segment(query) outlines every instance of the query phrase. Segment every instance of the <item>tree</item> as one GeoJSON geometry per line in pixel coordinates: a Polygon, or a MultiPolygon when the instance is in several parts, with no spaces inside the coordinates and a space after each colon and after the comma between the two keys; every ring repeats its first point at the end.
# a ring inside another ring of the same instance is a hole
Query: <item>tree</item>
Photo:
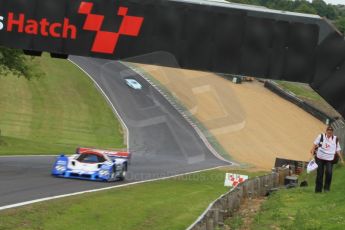
{"type": "Polygon", "coordinates": [[[24,76],[26,79],[30,79],[34,77],[38,77],[42,75],[42,71],[41,73],[35,66],[30,65],[28,61],[30,58],[24,54],[21,50],[12,49],[4,47],[0,47],[0,75],[7,75],[11,73],[12,74],[18,77],[24,76]]]}
{"type": "Polygon", "coordinates": [[[338,18],[335,23],[336,27],[338,28],[338,30],[344,34],[345,34],[345,16],[338,18]]]}
{"type": "Polygon", "coordinates": [[[313,0],[312,3],[313,8],[317,11],[317,14],[323,17],[327,17],[327,4],[322,0],[313,0]]]}
{"type": "Polygon", "coordinates": [[[309,4],[303,1],[303,2],[300,3],[298,7],[293,11],[297,12],[311,14],[317,14],[317,11],[310,5],[312,4],[309,4]]]}

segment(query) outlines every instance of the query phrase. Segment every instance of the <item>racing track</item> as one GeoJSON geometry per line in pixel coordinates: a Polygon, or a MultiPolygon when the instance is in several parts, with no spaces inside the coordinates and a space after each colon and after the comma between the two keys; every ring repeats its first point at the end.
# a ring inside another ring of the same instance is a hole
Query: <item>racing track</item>
{"type": "Polygon", "coordinates": [[[126,182],[105,183],[67,179],[54,178],[50,176],[50,171],[55,158],[50,156],[18,157],[0,157],[0,207],[36,199],[117,185],[133,182],[169,176],[228,164],[216,158],[205,145],[189,123],[167,102],[165,98],[140,76],[120,63],[107,60],[72,56],[70,59],[88,73],[99,86],[114,106],[128,128],[129,134],[129,149],[133,155],[126,182]],[[123,82],[126,77],[136,78],[143,86],[143,90],[138,91],[130,88],[123,82]]]}

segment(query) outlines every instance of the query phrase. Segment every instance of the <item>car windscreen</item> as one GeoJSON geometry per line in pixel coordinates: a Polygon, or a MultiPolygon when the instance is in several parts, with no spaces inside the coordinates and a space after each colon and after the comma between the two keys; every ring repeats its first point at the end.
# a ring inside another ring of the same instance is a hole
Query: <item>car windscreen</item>
{"type": "Polygon", "coordinates": [[[113,161],[114,161],[119,158],[115,156],[109,156],[109,158],[113,161]]]}
{"type": "Polygon", "coordinates": [[[139,84],[136,80],[130,79],[128,79],[128,82],[134,85],[139,85],[139,84]]]}
{"type": "Polygon", "coordinates": [[[78,156],[77,161],[84,163],[101,163],[105,161],[105,158],[101,156],[94,154],[80,154],[82,155],[78,156]]]}

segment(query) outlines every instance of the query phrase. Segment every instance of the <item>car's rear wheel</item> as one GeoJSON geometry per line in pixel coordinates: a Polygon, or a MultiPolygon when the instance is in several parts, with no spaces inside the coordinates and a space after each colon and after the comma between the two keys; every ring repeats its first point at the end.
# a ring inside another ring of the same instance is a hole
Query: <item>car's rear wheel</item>
{"type": "Polygon", "coordinates": [[[121,181],[125,180],[125,179],[127,172],[127,165],[128,164],[124,163],[122,169],[122,171],[120,175],[119,180],[121,181]]]}

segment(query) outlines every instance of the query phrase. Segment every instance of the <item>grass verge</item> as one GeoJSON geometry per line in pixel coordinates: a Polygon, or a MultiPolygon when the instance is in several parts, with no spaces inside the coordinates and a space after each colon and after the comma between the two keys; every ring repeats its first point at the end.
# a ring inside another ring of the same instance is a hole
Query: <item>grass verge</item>
{"type": "Polygon", "coordinates": [[[121,126],[115,117],[110,108],[100,93],[97,91],[92,82],[84,73],[67,60],[53,59],[45,55],[40,58],[35,58],[31,65],[37,65],[46,75],[38,79],[33,79],[29,81],[23,78],[18,78],[11,76],[0,76],[0,96],[2,99],[0,102],[0,126],[1,132],[0,155],[27,154],[56,154],[62,152],[72,153],[78,145],[93,146],[108,148],[120,148],[124,147],[123,136],[121,126]]]}
{"type": "Polygon", "coordinates": [[[287,90],[293,93],[298,97],[302,98],[307,99],[318,101],[322,101],[323,100],[321,96],[314,91],[310,86],[306,84],[289,82],[283,81],[277,81],[279,80],[275,81],[282,87],[287,90]]]}
{"type": "Polygon", "coordinates": [[[337,165],[334,171],[331,192],[327,193],[317,194],[314,193],[315,179],[315,175],[308,177],[308,187],[285,190],[282,190],[274,194],[262,205],[261,210],[255,217],[252,225],[250,229],[334,229],[343,229],[345,222],[345,186],[344,188],[345,178],[344,176],[345,168],[337,165]]]}
{"type": "MultiPolygon", "coordinates": [[[[130,230],[159,229],[184,229],[194,222],[199,215],[205,210],[210,203],[228,190],[223,186],[225,173],[230,169],[216,169],[208,171],[197,173],[166,180],[146,183],[94,193],[60,199],[21,207],[0,212],[0,229],[4,230],[11,229],[42,229],[47,230],[72,229],[76,230],[95,229],[111,230],[122,229],[130,230]]],[[[237,173],[247,174],[251,177],[264,174],[263,173],[238,171],[237,173]]]]}
{"type": "Polygon", "coordinates": [[[331,106],[317,93],[308,85],[307,84],[291,82],[281,81],[276,81],[282,88],[293,93],[299,98],[314,107],[328,115],[328,116],[336,119],[342,116],[331,106]]]}

